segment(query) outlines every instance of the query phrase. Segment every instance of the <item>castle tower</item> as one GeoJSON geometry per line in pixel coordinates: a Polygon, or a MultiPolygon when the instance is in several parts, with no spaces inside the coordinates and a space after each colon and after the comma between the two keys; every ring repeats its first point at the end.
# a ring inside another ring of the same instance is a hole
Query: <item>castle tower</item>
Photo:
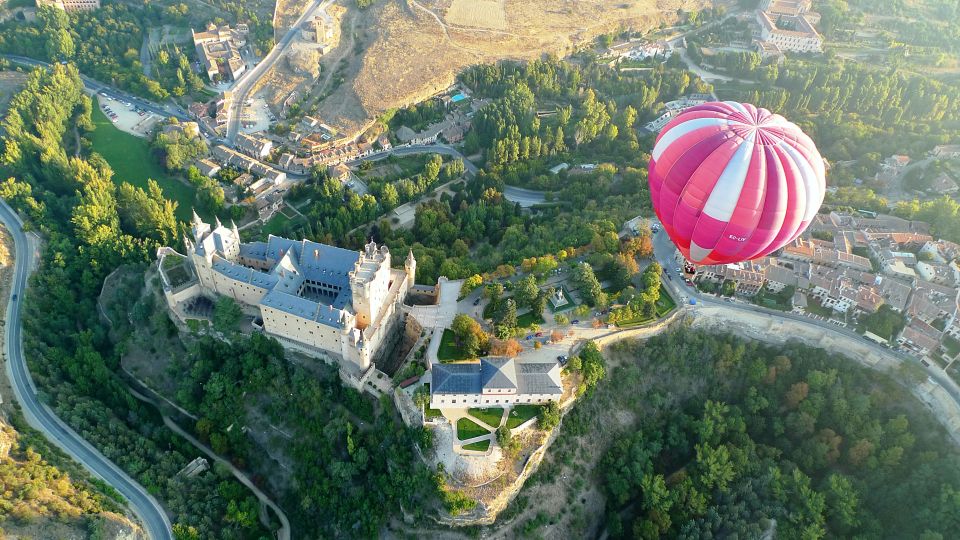
{"type": "Polygon", "coordinates": [[[408,253],[404,266],[407,276],[408,283],[408,287],[412,287],[415,283],[416,271],[416,266],[417,264],[411,249],[408,253]]]}

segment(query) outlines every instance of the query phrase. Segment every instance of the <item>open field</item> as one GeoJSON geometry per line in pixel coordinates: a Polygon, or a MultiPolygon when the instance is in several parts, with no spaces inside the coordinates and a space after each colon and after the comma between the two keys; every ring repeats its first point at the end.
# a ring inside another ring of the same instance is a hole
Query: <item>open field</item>
{"type": "Polygon", "coordinates": [[[506,14],[504,8],[504,0],[454,0],[446,12],[445,21],[450,24],[465,26],[503,30],[507,29],[506,14]]]}
{"type": "Polygon", "coordinates": [[[195,190],[190,186],[169,175],[151,154],[150,143],[145,139],[133,136],[116,128],[97,106],[93,108],[93,120],[96,128],[89,136],[93,146],[93,150],[103,156],[114,171],[113,179],[118,185],[123,181],[146,190],[148,178],[155,180],[162,189],[165,197],[179,203],[175,213],[179,220],[188,221],[194,204],[195,190]]]}
{"type": "Polygon", "coordinates": [[[318,103],[317,115],[347,135],[369,125],[372,120],[387,110],[418,102],[447,88],[454,82],[456,74],[467,66],[507,59],[533,59],[546,53],[565,55],[591,42],[600,34],[621,29],[648,30],[675,19],[678,7],[687,11],[701,9],[710,2],[702,0],[404,0],[396,2],[378,2],[365,10],[357,10],[351,2],[343,15],[330,8],[342,36],[334,49],[321,58],[321,74],[314,82],[274,69],[261,89],[263,96],[272,96],[274,107],[296,89],[300,98],[309,91],[311,103],[318,103]]]}

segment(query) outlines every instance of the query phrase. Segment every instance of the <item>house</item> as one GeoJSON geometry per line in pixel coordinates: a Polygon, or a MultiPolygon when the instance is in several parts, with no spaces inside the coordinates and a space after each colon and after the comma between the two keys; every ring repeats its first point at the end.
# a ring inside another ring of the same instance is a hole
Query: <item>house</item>
{"type": "Polygon", "coordinates": [[[891,259],[891,260],[883,264],[883,272],[888,275],[898,278],[909,280],[913,280],[917,277],[914,269],[909,267],[900,259],[891,259]]]}
{"type": "Polygon", "coordinates": [[[931,155],[934,157],[942,159],[953,159],[960,158],[960,145],[939,145],[932,148],[931,155]]]}
{"type": "Polygon", "coordinates": [[[331,166],[327,169],[329,176],[333,179],[339,180],[342,184],[348,182],[351,178],[351,169],[345,164],[341,163],[336,165],[331,166]]]}
{"type": "Polygon", "coordinates": [[[290,153],[283,153],[278,160],[278,165],[282,168],[286,169],[290,169],[295,159],[294,155],[290,153]]]}
{"type": "Polygon", "coordinates": [[[903,312],[907,305],[912,289],[909,285],[895,279],[878,277],[877,280],[878,291],[886,304],[892,309],[897,312],[903,312]]]}
{"type": "Polygon", "coordinates": [[[563,393],[560,364],[554,360],[547,362],[523,361],[510,358],[483,358],[478,362],[466,363],[434,364],[431,369],[431,392],[430,407],[435,409],[508,406],[515,404],[539,404],[551,401],[559,402],[563,393]]]}
{"type": "Polygon", "coordinates": [[[388,136],[382,133],[377,139],[377,144],[381,150],[389,150],[393,147],[388,136]]]}
{"type": "Polygon", "coordinates": [[[238,150],[256,159],[262,159],[270,155],[273,148],[273,142],[264,138],[250,135],[241,132],[237,134],[236,143],[238,150]]]}
{"type": "Polygon", "coordinates": [[[949,265],[933,262],[920,261],[916,265],[915,270],[917,275],[925,281],[935,283],[941,285],[947,285],[951,286],[955,285],[954,273],[949,265]]]}
{"type": "Polygon", "coordinates": [[[557,165],[549,169],[549,172],[554,175],[556,175],[560,173],[560,172],[569,168],[569,164],[564,162],[557,165]]]}
{"type": "Polygon", "coordinates": [[[939,194],[952,194],[958,192],[958,187],[954,179],[949,175],[945,173],[941,173],[932,180],[931,185],[928,191],[939,194]]]}
{"type": "Polygon", "coordinates": [[[202,175],[209,177],[213,177],[221,171],[222,167],[218,164],[208,159],[199,159],[196,163],[196,167],[202,175]]]}
{"type": "Polygon", "coordinates": [[[941,333],[930,325],[914,318],[902,331],[900,335],[897,339],[897,343],[902,347],[922,356],[928,355],[939,349],[941,333]]]}

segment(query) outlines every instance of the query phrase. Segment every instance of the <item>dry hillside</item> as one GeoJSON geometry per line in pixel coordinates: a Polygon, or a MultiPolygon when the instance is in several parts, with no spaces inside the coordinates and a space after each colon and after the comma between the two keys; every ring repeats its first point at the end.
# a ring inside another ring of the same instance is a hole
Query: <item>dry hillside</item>
{"type": "Polygon", "coordinates": [[[703,6],[709,0],[381,0],[369,9],[358,14],[350,1],[350,12],[342,20],[346,31],[338,49],[329,54],[343,55],[345,81],[333,92],[320,98],[319,116],[346,130],[359,127],[384,110],[413,103],[449,86],[458,71],[470,65],[508,58],[529,59],[548,53],[563,55],[609,31],[623,29],[645,30],[674,19],[679,8],[690,10],[703,6]]]}

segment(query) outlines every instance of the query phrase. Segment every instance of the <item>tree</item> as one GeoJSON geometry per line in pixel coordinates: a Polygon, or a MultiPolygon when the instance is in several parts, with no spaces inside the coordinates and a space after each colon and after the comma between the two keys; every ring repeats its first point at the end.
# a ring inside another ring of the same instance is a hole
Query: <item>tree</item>
{"type": "Polygon", "coordinates": [[[468,315],[464,314],[457,314],[452,322],[451,328],[462,350],[469,356],[476,356],[481,350],[487,346],[488,338],[486,334],[482,329],[478,322],[468,315]]]}
{"type": "Polygon", "coordinates": [[[540,406],[540,411],[538,417],[538,428],[545,431],[551,430],[558,425],[561,417],[559,406],[556,402],[551,400],[545,404],[540,406]]]}
{"type": "Polygon", "coordinates": [[[532,307],[533,304],[540,292],[536,279],[533,275],[527,275],[519,280],[514,284],[513,297],[518,307],[532,307]]]}
{"type": "Polygon", "coordinates": [[[243,314],[239,305],[233,298],[226,296],[219,296],[217,301],[214,306],[213,319],[214,326],[218,331],[226,333],[234,331],[242,318],[243,314]]]}
{"type": "Polygon", "coordinates": [[[501,339],[491,338],[489,344],[489,355],[494,356],[503,356],[511,358],[517,356],[524,349],[516,339],[501,339]]]}

